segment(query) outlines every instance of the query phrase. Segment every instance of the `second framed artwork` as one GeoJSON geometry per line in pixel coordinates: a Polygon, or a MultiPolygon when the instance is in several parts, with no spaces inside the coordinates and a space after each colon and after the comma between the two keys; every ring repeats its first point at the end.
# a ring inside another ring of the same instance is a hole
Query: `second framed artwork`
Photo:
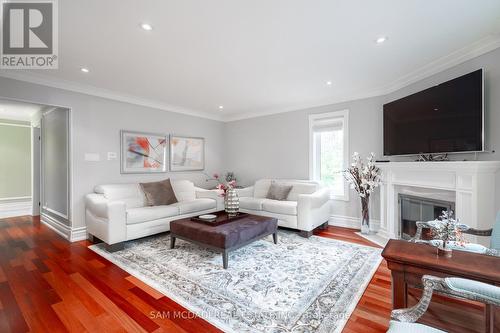
{"type": "Polygon", "coordinates": [[[204,170],[205,166],[205,142],[204,138],[179,136],[175,135],[170,135],[170,171],[197,171],[204,170]]]}

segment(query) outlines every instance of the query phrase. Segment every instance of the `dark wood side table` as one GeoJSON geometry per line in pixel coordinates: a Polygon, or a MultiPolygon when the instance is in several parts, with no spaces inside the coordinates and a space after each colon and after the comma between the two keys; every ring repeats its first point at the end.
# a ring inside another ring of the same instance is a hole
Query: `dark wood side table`
{"type": "MultiPolygon", "coordinates": [[[[475,280],[494,285],[500,286],[500,257],[491,256],[462,251],[453,251],[453,256],[449,258],[437,256],[436,248],[430,245],[413,243],[401,240],[390,240],[384,249],[382,255],[385,259],[391,272],[392,280],[392,297],[393,309],[408,307],[407,298],[407,290],[409,285],[414,286],[420,286],[422,275],[431,275],[439,277],[458,277],[475,280]]],[[[493,306],[487,305],[485,309],[486,321],[485,332],[494,332],[494,316],[495,310],[493,306]]]]}

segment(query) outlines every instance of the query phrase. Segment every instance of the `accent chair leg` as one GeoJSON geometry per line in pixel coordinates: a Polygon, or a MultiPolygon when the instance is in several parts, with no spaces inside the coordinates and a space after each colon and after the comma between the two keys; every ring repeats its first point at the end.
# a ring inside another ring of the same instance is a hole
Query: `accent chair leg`
{"type": "Polygon", "coordinates": [[[108,252],[116,252],[124,249],[125,247],[125,242],[119,242],[121,243],[110,244],[112,245],[106,244],[105,247],[108,252]]]}
{"type": "Polygon", "coordinates": [[[173,236],[171,236],[170,243],[170,249],[174,249],[175,248],[175,244],[176,238],[173,236]]]}
{"type": "Polygon", "coordinates": [[[223,254],[222,252],[223,262],[223,268],[226,269],[228,268],[228,253],[229,255],[228,251],[224,250],[223,254]]]}
{"type": "Polygon", "coordinates": [[[307,231],[301,230],[299,234],[301,237],[308,238],[312,236],[313,232],[311,229],[311,231],[307,231]]]}
{"type": "Polygon", "coordinates": [[[273,240],[274,244],[278,244],[278,233],[276,232],[274,233],[273,234],[273,240]]]}

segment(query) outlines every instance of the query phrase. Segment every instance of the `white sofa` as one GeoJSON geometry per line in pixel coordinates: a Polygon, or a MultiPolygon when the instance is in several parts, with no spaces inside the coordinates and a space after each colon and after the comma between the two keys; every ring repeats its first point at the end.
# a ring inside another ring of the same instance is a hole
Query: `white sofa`
{"type": "Polygon", "coordinates": [[[240,201],[240,211],[257,215],[268,216],[277,218],[279,226],[300,230],[302,236],[308,237],[312,235],[312,230],[320,226],[326,226],[330,216],[330,191],[326,188],[322,188],[317,182],[302,180],[282,180],[262,179],[257,181],[253,186],[237,190],[240,201]],[[293,186],[288,196],[286,201],[272,200],[266,198],[270,186],[273,181],[280,184],[293,186]]]}
{"type": "Polygon", "coordinates": [[[219,195],[218,191],[199,188],[194,186],[192,182],[185,180],[171,180],[172,187],[178,202],[172,205],[158,206],[146,206],[144,193],[138,183],[101,185],[95,187],[94,193],[86,195],[86,220],[87,230],[90,239],[95,237],[105,242],[111,251],[123,248],[123,242],[171,230],[169,221],[213,212],[224,209],[223,199],[219,195]]]}

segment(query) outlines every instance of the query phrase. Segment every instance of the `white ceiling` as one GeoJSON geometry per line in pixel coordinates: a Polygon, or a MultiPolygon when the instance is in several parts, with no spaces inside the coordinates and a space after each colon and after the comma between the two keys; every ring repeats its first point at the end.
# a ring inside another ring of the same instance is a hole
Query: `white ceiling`
{"type": "Polygon", "coordinates": [[[315,0],[211,0],[154,1],[150,0],[59,0],[59,70],[32,71],[25,77],[71,89],[92,91],[99,94],[175,111],[197,114],[217,119],[235,119],[258,114],[281,112],[379,94],[407,82],[422,68],[430,69],[429,64],[444,65],[438,60],[462,49],[469,50],[477,45],[484,49],[500,46],[500,0],[436,0],[432,1],[410,0],[315,0]],[[149,22],[154,29],[148,32],[140,28],[140,22],[149,22]],[[382,34],[389,39],[380,46],[374,42],[382,34]],[[80,67],[89,67],[90,73],[81,73],[80,67]]]}
{"type": "Polygon", "coordinates": [[[47,107],[43,105],[20,102],[12,100],[0,99],[0,119],[8,120],[25,121],[31,121],[32,117],[36,112],[41,111],[47,107]]]}

